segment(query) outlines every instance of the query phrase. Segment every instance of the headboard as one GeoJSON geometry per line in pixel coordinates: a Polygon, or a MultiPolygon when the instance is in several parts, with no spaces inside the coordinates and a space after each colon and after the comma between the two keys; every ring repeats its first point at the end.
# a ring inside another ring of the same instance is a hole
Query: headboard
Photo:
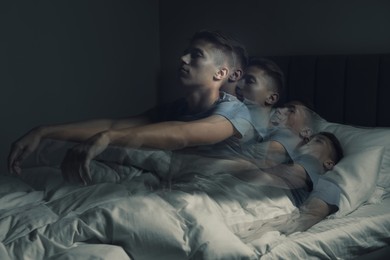
{"type": "Polygon", "coordinates": [[[363,55],[336,55],[276,56],[268,57],[277,63],[285,73],[286,81],[286,93],[281,101],[292,100],[301,100],[313,108],[317,113],[328,121],[363,126],[390,126],[390,54],[365,54],[363,55]]]}

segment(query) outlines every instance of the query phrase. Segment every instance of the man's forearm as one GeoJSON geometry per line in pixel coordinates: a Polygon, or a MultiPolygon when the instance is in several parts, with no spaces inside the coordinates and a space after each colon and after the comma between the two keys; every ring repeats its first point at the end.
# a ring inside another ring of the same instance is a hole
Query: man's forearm
{"type": "Polygon", "coordinates": [[[81,122],[72,123],[41,126],[36,130],[42,138],[47,138],[63,140],[74,141],[83,141],[100,132],[108,130],[112,124],[111,120],[100,119],[102,120],[92,120],[81,122]]]}
{"type": "Polygon", "coordinates": [[[304,188],[306,184],[305,179],[306,175],[305,171],[301,166],[297,165],[279,165],[274,167],[265,169],[258,169],[249,171],[239,172],[235,175],[239,178],[243,180],[251,183],[258,186],[268,186],[280,188],[285,189],[291,189],[304,188]]]}
{"type": "Polygon", "coordinates": [[[291,220],[291,223],[286,223],[285,227],[281,231],[287,235],[296,232],[301,231],[305,231],[311,227],[327,217],[332,212],[331,210],[332,208],[327,203],[320,199],[316,198],[309,198],[299,209],[299,214],[294,216],[291,220]],[[287,225],[290,224],[290,226],[287,225]]]}
{"type": "Polygon", "coordinates": [[[132,148],[149,148],[170,150],[174,150],[179,149],[190,146],[190,142],[184,138],[182,132],[180,128],[181,122],[170,122],[166,123],[163,123],[148,125],[140,127],[129,128],[123,129],[113,129],[106,132],[107,135],[110,141],[110,145],[116,146],[120,146],[132,148]]]}
{"type": "Polygon", "coordinates": [[[208,145],[220,142],[230,137],[234,134],[234,129],[230,122],[219,116],[210,119],[200,120],[191,122],[171,121],[152,124],[136,127],[123,129],[111,130],[107,131],[107,134],[110,140],[110,145],[122,146],[134,148],[141,148],[139,147],[159,149],[173,150],[202,145],[208,145]]]}
{"type": "Polygon", "coordinates": [[[36,129],[37,133],[39,133],[42,138],[48,138],[80,142],[86,140],[96,134],[105,131],[112,129],[117,129],[135,127],[142,125],[147,123],[147,118],[141,117],[133,117],[135,118],[112,120],[114,119],[99,119],[77,122],[72,123],[51,125],[41,126],[36,129]]]}
{"type": "Polygon", "coordinates": [[[325,202],[320,199],[316,198],[310,198],[297,210],[289,214],[279,216],[272,219],[268,221],[264,224],[262,220],[260,223],[254,223],[252,227],[245,233],[242,234],[241,237],[244,242],[249,242],[262,237],[266,232],[273,231],[278,231],[283,234],[288,235],[296,232],[300,232],[305,231],[325,218],[332,213],[332,207],[325,202]]]}
{"type": "Polygon", "coordinates": [[[260,187],[263,186],[267,186],[280,188],[287,189],[289,188],[288,183],[285,182],[285,180],[277,176],[273,175],[261,170],[262,169],[257,169],[253,170],[250,170],[240,171],[236,173],[235,174],[236,177],[244,181],[260,187]]]}

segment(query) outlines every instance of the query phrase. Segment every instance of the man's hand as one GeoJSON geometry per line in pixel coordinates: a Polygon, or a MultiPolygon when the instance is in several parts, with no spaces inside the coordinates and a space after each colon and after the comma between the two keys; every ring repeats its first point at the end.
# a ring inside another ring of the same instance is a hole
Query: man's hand
{"type": "Polygon", "coordinates": [[[8,158],[8,171],[12,173],[21,174],[21,165],[24,159],[26,159],[30,154],[36,150],[39,145],[41,141],[41,134],[39,128],[35,128],[27,133],[27,134],[23,136],[12,144],[8,158]]]}
{"type": "Polygon", "coordinates": [[[101,132],[93,136],[85,142],[79,144],[68,150],[61,165],[62,174],[65,180],[70,182],[81,183],[85,185],[90,184],[92,181],[90,170],[90,163],[95,157],[106,149],[110,143],[109,135],[105,132],[101,132]]]}
{"type": "Polygon", "coordinates": [[[252,226],[248,228],[247,232],[240,235],[243,242],[247,243],[260,238],[266,233],[270,231],[278,231],[283,234],[288,235],[295,232],[302,231],[302,227],[299,223],[299,215],[300,217],[299,211],[295,211],[292,213],[278,216],[270,220],[263,220],[254,222],[252,226]]]}
{"type": "Polygon", "coordinates": [[[274,218],[268,221],[263,221],[253,224],[252,227],[249,227],[246,233],[241,235],[242,240],[245,242],[249,242],[259,238],[267,232],[272,231],[278,231],[286,236],[295,232],[300,232],[305,231],[325,218],[334,211],[333,206],[329,205],[324,201],[318,198],[314,197],[309,197],[303,204],[299,209],[294,211],[290,214],[282,215],[274,218]]]}

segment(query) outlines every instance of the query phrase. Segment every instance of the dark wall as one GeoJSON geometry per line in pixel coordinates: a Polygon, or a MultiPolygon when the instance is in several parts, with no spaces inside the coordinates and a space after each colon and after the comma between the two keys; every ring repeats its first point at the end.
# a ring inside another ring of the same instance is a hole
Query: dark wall
{"type": "Polygon", "coordinates": [[[160,8],[161,56],[164,88],[160,88],[160,97],[162,101],[171,99],[182,92],[173,87],[175,80],[173,73],[177,65],[177,60],[171,57],[178,57],[186,45],[186,40],[197,30],[204,28],[219,29],[242,41],[247,47],[250,54],[269,56],[294,55],[347,54],[390,53],[390,1],[382,0],[347,0],[339,1],[319,0],[315,1],[309,0],[292,1],[286,0],[275,0],[271,1],[261,0],[225,1],[218,0],[210,1],[203,0],[192,1],[170,0],[172,1],[161,1],[160,8]]]}
{"type": "Polygon", "coordinates": [[[119,117],[133,115],[153,106],[156,102],[157,85],[160,61],[159,52],[159,15],[158,2],[153,0],[133,1],[120,0],[116,1],[25,1],[1,1],[0,6],[0,85],[1,89],[0,100],[1,133],[0,144],[1,167],[3,167],[11,142],[35,125],[104,117],[119,117]]]}

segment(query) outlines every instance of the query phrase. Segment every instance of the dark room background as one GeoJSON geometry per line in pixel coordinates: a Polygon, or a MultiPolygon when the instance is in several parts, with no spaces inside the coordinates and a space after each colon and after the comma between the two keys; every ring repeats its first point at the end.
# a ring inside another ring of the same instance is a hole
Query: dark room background
{"type": "Polygon", "coordinates": [[[333,1],[246,0],[238,1],[204,0],[192,1],[176,0],[60,1],[36,1],[20,0],[0,3],[0,79],[1,93],[0,98],[1,134],[0,145],[1,169],[5,170],[5,163],[10,143],[29,129],[40,124],[55,123],[101,117],[120,117],[137,114],[159,102],[166,102],[179,96],[183,92],[175,86],[175,75],[179,57],[186,46],[187,41],[196,30],[208,28],[224,31],[244,43],[250,54],[269,56],[290,55],[390,53],[390,2],[386,0],[355,0],[333,1]]]}

